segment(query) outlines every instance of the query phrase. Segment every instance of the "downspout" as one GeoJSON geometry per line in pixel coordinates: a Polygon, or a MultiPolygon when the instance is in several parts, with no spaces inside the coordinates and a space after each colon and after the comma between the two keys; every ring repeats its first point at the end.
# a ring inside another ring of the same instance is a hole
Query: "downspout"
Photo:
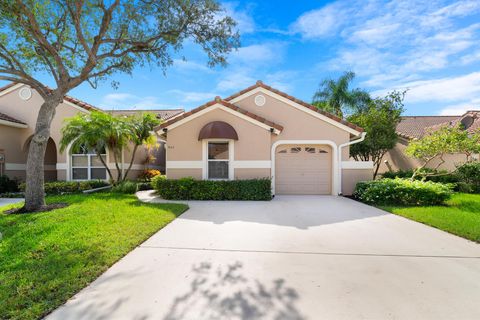
{"type": "Polygon", "coordinates": [[[359,139],[353,140],[343,144],[340,144],[338,148],[338,171],[339,169],[338,176],[338,194],[342,196],[342,150],[344,147],[352,145],[364,141],[364,140],[366,136],[366,132],[362,132],[359,139]]]}

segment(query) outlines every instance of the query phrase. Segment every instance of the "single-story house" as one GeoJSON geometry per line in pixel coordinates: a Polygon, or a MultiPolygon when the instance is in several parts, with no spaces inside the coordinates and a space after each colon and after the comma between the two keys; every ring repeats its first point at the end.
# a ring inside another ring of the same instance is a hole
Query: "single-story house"
{"type": "MultiPolygon", "coordinates": [[[[10,177],[21,180],[25,179],[26,162],[30,140],[34,131],[37,114],[43,100],[37,92],[24,84],[12,83],[0,89],[0,175],[4,174],[10,177]]],[[[51,136],[48,142],[45,157],[45,181],[64,180],[74,180],[107,179],[107,174],[105,169],[92,151],[88,150],[67,148],[65,152],[60,152],[59,145],[61,138],[61,129],[64,124],[64,120],[79,113],[88,113],[94,110],[122,115],[128,115],[141,112],[143,110],[127,110],[105,111],[67,95],[57,108],[51,127],[51,136]]],[[[138,150],[128,178],[136,178],[147,166],[146,162],[147,152],[152,152],[156,159],[154,163],[148,163],[148,168],[165,171],[165,156],[163,143],[159,137],[157,141],[159,146],[154,150],[148,150],[144,147],[138,150]]],[[[159,118],[165,121],[184,113],[182,109],[176,110],[147,110],[156,113],[159,118]]],[[[130,150],[125,149],[123,153],[123,162],[120,170],[126,170],[131,157],[130,150]]],[[[106,149],[105,154],[109,167],[114,175],[117,175],[113,159],[106,149]]]]}
{"type": "Polygon", "coordinates": [[[199,107],[164,122],[156,129],[166,141],[166,176],[172,179],[191,177],[198,179],[229,179],[271,178],[273,194],[317,194],[334,195],[343,194],[350,195],[358,181],[373,179],[373,163],[349,160],[349,145],[362,141],[365,135],[363,129],[355,125],[258,81],[255,85],[247,88],[225,99],[219,97],[199,107]]]}
{"type": "MultiPolygon", "coordinates": [[[[466,112],[462,115],[456,116],[403,116],[396,129],[399,138],[396,146],[385,154],[378,173],[389,171],[406,170],[416,168],[422,164],[419,160],[406,156],[404,152],[411,140],[422,138],[424,135],[441,127],[447,125],[453,126],[461,123],[465,130],[472,133],[477,130],[480,130],[480,111],[471,110],[466,112]]],[[[445,162],[438,168],[441,169],[451,171],[458,165],[467,161],[466,154],[456,154],[448,154],[444,156],[445,162]]],[[[426,167],[435,168],[438,164],[439,160],[435,159],[426,167]]]]}

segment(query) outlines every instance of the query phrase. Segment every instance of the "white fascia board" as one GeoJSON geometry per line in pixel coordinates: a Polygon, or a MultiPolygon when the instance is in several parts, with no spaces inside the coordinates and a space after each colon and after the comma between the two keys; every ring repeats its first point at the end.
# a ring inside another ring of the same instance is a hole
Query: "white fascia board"
{"type": "Polygon", "coordinates": [[[7,94],[20,88],[26,84],[20,83],[18,83],[13,86],[1,92],[0,93],[0,97],[7,94]]]}
{"type": "Polygon", "coordinates": [[[248,169],[267,168],[271,168],[271,161],[269,160],[236,160],[234,161],[233,161],[232,165],[234,169],[248,169]]]}
{"type": "Polygon", "coordinates": [[[14,122],[9,121],[0,119],[0,124],[3,125],[18,128],[28,128],[28,125],[14,122]]]}
{"type": "Polygon", "coordinates": [[[199,160],[200,161],[166,161],[166,168],[169,169],[203,169],[203,161],[199,160]]]}
{"type": "Polygon", "coordinates": [[[271,97],[283,102],[297,109],[307,113],[330,124],[335,126],[356,136],[360,135],[361,132],[347,126],[324,115],[315,111],[311,110],[308,108],[276,93],[261,87],[256,88],[251,90],[227,102],[229,102],[234,104],[243,99],[257,93],[262,93],[270,96],[271,97]]]}
{"type": "Polygon", "coordinates": [[[89,111],[84,108],[77,105],[66,100],[63,100],[63,103],[76,109],[82,112],[89,114],[91,112],[89,111]]]}

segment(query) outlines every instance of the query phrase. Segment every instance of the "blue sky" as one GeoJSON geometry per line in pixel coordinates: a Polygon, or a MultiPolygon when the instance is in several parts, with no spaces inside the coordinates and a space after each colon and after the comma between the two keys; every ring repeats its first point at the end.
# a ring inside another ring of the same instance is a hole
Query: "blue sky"
{"type": "Polygon", "coordinates": [[[114,76],[121,86],[115,91],[108,82],[103,82],[95,91],[86,84],[72,91],[71,95],[103,108],[130,108],[135,106],[139,109],[162,108],[181,108],[190,109],[210,100],[217,95],[224,97],[255,83],[259,79],[272,86],[306,101],[310,101],[321,80],[326,77],[336,77],[344,71],[351,70],[358,74],[354,86],[363,88],[377,96],[394,89],[408,88],[406,103],[406,114],[413,115],[446,114],[461,114],[464,110],[480,108],[480,1],[412,1],[408,0],[390,1],[359,0],[355,1],[265,0],[256,2],[242,1],[224,3],[227,12],[238,21],[242,47],[230,55],[227,68],[209,69],[206,65],[206,57],[197,46],[189,44],[176,56],[174,65],[168,69],[165,76],[160,69],[137,69],[132,76],[114,76]]]}

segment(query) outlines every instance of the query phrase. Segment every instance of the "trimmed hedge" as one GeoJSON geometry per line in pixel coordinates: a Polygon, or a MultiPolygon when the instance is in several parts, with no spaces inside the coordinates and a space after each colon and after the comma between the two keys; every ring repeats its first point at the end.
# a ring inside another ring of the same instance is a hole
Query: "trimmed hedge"
{"type": "Polygon", "coordinates": [[[451,197],[453,186],[450,184],[444,184],[427,181],[421,181],[396,178],[397,179],[384,179],[357,183],[356,188],[354,193],[354,197],[363,202],[368,204],[391,205],[438,205],[443,203],[451,197]]]}
{"type": "Polygon", "coordinates": [[[122,182],[117,184],[113,186],[111,191],[115,193],[132,194],[136,193],[138,188],[137,183],[132,181],[124,181],[122,182]]]}
{"type": "MultiPolygon", "coordinates": [[[[71,181],[62,181],[48,182],[44,184],[45,190],[46,195],[54,195],[74,193],[80,193],[84,191],[107,186],[110,184],[106,181],[100,180],[90,180],[88,181],[81,181],[77,182],[71,181]]],[[[23,193],[25,190],[25,182],[20,185],[20,189],[23,193]]]]}
{"type": "Polygon", "coordinates": [[[271,187],[271,179],[232,180],[225,181],[223,180],[196,180],[192,178],[184,178],[176,180],[172,180],[168,179],[164,176],[157,176],[152,179],[152,186],[162,198],[172,200],[272,200],[271,187]]]}

